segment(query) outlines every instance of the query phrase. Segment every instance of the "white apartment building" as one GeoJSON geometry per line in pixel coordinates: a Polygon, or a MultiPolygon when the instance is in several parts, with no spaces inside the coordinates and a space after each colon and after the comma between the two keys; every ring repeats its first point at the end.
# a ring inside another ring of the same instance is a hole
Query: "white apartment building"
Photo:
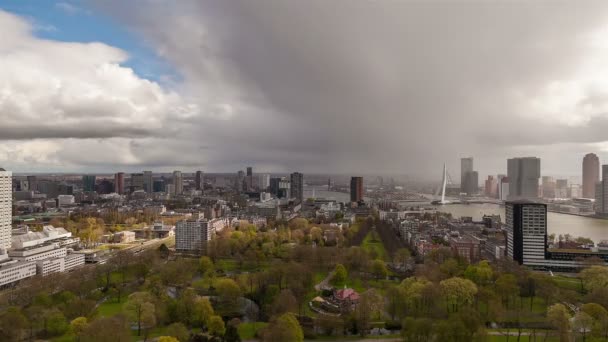
{"type": "Polygon", "coordinates": [[[175,230],[176,251],[187,252],[201,252],[204,248],[207,242],[211,240],[217,231],[223,229],[226,225],[226,219],[214,219],[208,221],[204,219],[199,219],[197,220],[185,220],[177,222],[175,230]]]}
{"type": "Polygon", "coordinates": [[[0,248],[5,250],[11,247],[12,215],[12,173],[1,168],[0,169],[0,248]]]}

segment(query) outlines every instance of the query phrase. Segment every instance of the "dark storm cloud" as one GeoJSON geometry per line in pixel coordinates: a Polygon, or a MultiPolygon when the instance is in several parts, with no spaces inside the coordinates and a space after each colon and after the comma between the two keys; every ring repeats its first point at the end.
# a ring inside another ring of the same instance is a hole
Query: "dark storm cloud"
{"type": "MultiPolygon", "coordinates": [[[[482,173],[505,171],[505,158],[529,153],[543,158],[543,169],[567,173],[578,172],[579,163],[561,164],[565,160],[578,160],[586,150],[607,140],[603,133],[608,126],[608,92],[596,75],[608,70],[608,44],[592,41],[593,34],[608,26],[608,3],[604,2],[449,2],[318,0],[258,0],[146,1],[128,2],[116,1],[91,1],[94,9],[104,11],[134,31],[179,71],[182,80],[173,87],[183,103],[196,103],[196,110],[156,115],[152,128],[145,130],[146,119],[141,117],[136,129],[116,136],[147,134],[140,142],[125,147],[134,157],[124,162],[131,165],[202,165],[211,170],[234,170],[251,163],[258,168],[315,172],[377,172],[419,174],[439,173],[444,161],[452,169],[458,169],[458,157],[473,155],[482,173]]],[[[77,149],[66,149],[65,153],[76,156],[77,149]]]]}

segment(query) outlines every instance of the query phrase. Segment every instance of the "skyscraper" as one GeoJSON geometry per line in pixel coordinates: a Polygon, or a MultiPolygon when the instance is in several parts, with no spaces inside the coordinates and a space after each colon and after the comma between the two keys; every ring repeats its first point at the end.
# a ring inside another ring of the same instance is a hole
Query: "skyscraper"
{"type": "Polygon", "coordinates": [[[248,167],[246,168],[247,174],[248,178],[249,177],[253,176],[252,167],[248,167]]]}
{"type": "Polygon", "coordinates": [[[535,157],[525,157],[523,158],[516,158],[508,159],[507,167],[509,184],[509,199],[531,199],[538,198],[540,171],[540,159],[535,157]]]}
{"type": "Polygon", "coordinates": [[[270,175],[268,174],[263,174],[259,176],[259,186],[260,190],[267,190],[270,185],[270,175]]]}
{"type": "Polygon", "coordinates": [[[96,180],[96,176],[94,175],[83,175],[82,177],[83,187],[83,191],[87,192],[91,192],[95,191],[96,180]]]}
{"type": "Polygon", "coordinates": [[[547,242],[547,211],[546,204],[537,203],[526,201],[506,202],[505,208],[507,239],[507,254],[511,259],[516,261],[520,264],[532,266],[544,264],[545,256],[545,249],[547,242]]]}
{"type": "Polygon", "coordinates": [[[304,189],[303,184],[304,186],[303,174],[298,172],[294,172],[296,173],[292,173],[290,178],[291,182],[291,196],[300,202],[303,202],[304,198],[304,189]]]}
{"type": "Polygon", "coordinates": [[[29,189],[29,191],[38,191],[38,186],[37,177],[35,176],[27,176],[27,180],[29,189]]]}
{"type": "Polygon", "coordinates": [[[556,198],[555,194],[556,184],[552,176],[542,176],[542,184],[541,188],[542,190],[542,194],[541,194],[543,198],[556,198]]]}
{"type": "Polygon", "coordinates": [[[240,169],[237,173],[237,175],[235,183],[236,183],[235,186],[236,191],[240,192],[243,191],[245,183],[245,173],[241,170],[240,169]]]}
{"type": "Polygon", "coordinates": [[[177,195],[181,195],[183,192],[183,180],[181,171],[174,171],[173,174],[173,178],[174,194],[177,195]]]}
{"type": "Polygon", "coordinates": [[[607,216],[608,214],[608,165],[602,165],[602,176],[601,180],[597,183],[595,191],[595,210],[598,215],[607,216]]]}
{"type": "Polygon", "coordinates": [[[246,172],[247,172],[245,180],[245,191],[253,191],[253,171],[252,167],[247,167],[246,172]]]}
{"type": "Polygon", "coordinates": [[[148,193],[152,193],[153,191],[153,180],[152,171],[143,171],[143,190],[148,193]]]}
{"type": "Polygon", "coordinates": [[[474,158],[471,157],[467,158],[461,158],[461,192],[466,193],[467,193],[467,184],[468,186],[467,175],[468,173],[473,171],[473,159],[474,158]]]}
{"type": "Polygon", "coordinates": [[[119,172],[114,175],[114,191],[119,194],[124,194],[124,174],[123,172],[119,172]]]}
{"type": "Polygon", "coordinates": [[[195,189],[198,190],[203,190],[203,185],[204,181],[203,172],[201,171],[196,171],[195,178],[195,189]]]}
{"type": "Polygon", "coordinates": [[[139,190],[143,190],[144,181],[144,177],[143,173],[133,173],[132,175],[131,173],[130,184],[130,192],[138,191],[139,190]]]}
{"type": "Polygon", "coordinates": [[[12,173],[1,168],[0,169],[0,248],[5,250],[11,247],[12,217],[12,173]]]}
{"type": "Polygon", "coordinates": [[[585,198],[595,198],[595,190],[596,184],[600,181],[599,176],[599,170],[600,166],[599,159],[597,155],[593,153],[589,153],[584,156],[582,167],[582,177],[583,183],[582,196],[585,198]]]}
{"type": "Polygon", "coordinates": [[[363,177],[351,177],[350,188],[350,201],[353,202],[361,202],[363,199],[363,177]]]}

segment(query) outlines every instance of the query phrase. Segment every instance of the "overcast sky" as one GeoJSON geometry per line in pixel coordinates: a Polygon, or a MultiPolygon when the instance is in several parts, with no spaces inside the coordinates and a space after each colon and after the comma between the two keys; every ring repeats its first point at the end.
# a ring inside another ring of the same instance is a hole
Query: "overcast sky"
{"type": "Polygon", "coordinates": [[[107,1],[49,2],[0,0],[0,166],[17,171],[125,171],[147,169],[158,171],[182,170],[235,171],[251,164],[257,170],[281,172],[295,170],[306,172],[408,174],[439,178],[444,161],[455,178],[459,176],[459,157],[473,156],[481,177],[506,171],[507,157],[537,156],[542,159],[542,174],[558,176],[579,176],[583,154],[593,151],[608,163],[608,1],[512,1],[498,2],[366,0],[253,0],[107,1]]]}

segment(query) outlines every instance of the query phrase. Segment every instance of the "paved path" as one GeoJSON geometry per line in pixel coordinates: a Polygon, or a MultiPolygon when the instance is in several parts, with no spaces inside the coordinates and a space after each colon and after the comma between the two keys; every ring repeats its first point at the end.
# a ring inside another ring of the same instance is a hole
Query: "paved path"
{"type": "Polygon", "coordinates": [[[314,286],[314,287],[316,291],[320,291],[325,287],[327,287],[329,282],[333,276],[335,271],[331,271],[322,281],[314,286]]]}

